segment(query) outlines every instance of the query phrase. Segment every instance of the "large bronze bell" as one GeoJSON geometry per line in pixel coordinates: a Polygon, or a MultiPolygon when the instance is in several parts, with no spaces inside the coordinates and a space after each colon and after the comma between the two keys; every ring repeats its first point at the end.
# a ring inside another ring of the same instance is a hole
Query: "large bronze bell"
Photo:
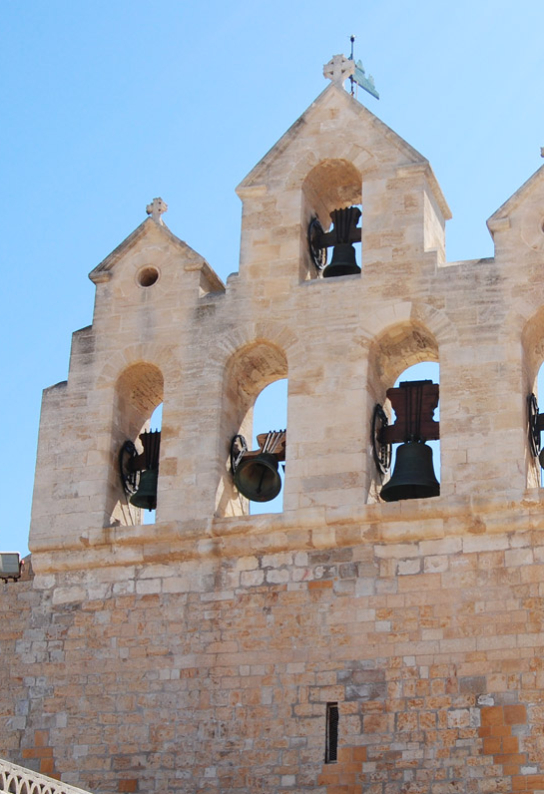
{"type": "Polygon", "coordinates": [[[141,472],[138,490],[131,496],[129,500],[132,505],[138,508],[143,509],[152,510],[156,509],[157,503],[157,496],[158,474],[157,470],[152,469],[148,469],[141,472]]]}
{"type": "Polygon", "coordinates": [[[383,487],[380,493],[381,498],[388,502],[408,499],[433,497],[440,495],[440,485],[435,476],[432,457],[432,449],[422,441],[412,441],[401,444],[398,448],[395,465],[391,478],[383,487]]]}
{"type": "Polygon", "coordinates": [[[278,462],[275,456],[266,452],[253,457],[242,458],[234,474],[234,482],[238,490],[249,500],[257,502],[266,502],[272,500],[279,494],[282,484],[278,469],[278,462]]]}
{"type": "Polygon", "coordinates": [[[323,278],[334,277],[355,274],[359,274],[361,270],[356,261],[356,253],[352,244],[348,243],[338,243],[334,246],[331,261],[323,270],[323,278]]]}

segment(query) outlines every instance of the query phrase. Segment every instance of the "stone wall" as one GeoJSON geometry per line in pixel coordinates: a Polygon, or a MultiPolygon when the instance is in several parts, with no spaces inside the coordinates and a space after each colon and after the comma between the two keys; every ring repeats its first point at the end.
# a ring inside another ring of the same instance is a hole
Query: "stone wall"
{"type": "MultiPolygon", "coordinates": [[[[12,649],[4,655],[3,687],[17,703],[17,717],[9,715],[1,730],[2,751],[14,761],[60,773],[68,783],[99,791],[237,792],[310,791],[331,794],[358,792],[539,791],[544,785],[542,728],[544,545],[540,530],[492,531],[503,506],[497,504],[497,513],[469,527],[460,519],[456,527],[436,513],[417,525],[408,511],[403,523],[348,525],[289,533],[289,543],[279,527],[263,534],[254,528],[210,543],[198,560],[187,544],[165,562],[36,576],[33,584],[4,585],[11,601],[12,649]],[[329,703],[339,704],[338,763],[325,764],[326,710],[329,703]],[[432,538],[444,524],[450,529],[447,537],[432,538]]],[[[524,517],[528,527],[542,507],[535,503],[524,517]]]]}

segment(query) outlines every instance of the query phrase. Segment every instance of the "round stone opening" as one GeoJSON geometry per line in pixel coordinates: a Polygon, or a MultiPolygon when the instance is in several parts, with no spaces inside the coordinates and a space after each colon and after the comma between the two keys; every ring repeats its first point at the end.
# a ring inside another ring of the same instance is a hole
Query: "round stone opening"
{"type": "Polygon", "coordinates": [[[159,273],[157,269],[153,267],[146,267],[139,272],[137,278],[139,284],[144,287],[149,287],[156,283],[159,277],[159,273]]]}

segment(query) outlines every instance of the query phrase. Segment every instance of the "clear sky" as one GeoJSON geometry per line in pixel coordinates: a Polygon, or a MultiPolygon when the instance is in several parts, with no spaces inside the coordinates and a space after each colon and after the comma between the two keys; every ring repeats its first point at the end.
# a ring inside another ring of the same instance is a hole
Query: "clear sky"
{"type": "Polygon", "coordinates": [[[86,275],[144,219],[146,204],[159,195],[170,205],[164,220],[173,232],[204,256],[223,279],[238,266],[241,204],[233,189],[326,86],[321,67],[336,53],[349,54],[349,35],[356,35],[355,54],[374,77],[381,101],[359,92],[359,100],[430,160],[454,215],[447,228],[448,260],[469,259],[494,254],[485,221],[542,163],[539,147],[544,146],[544,3],[540,0],[458,0],[454,3],[353,0],[349,5],[322,0],[229,0],[160,0],[3,0],[0,39],[2,145],[0,150],[3,197],[1,244],[3,287],[0,293],[3,347],[2,432],[0,549],[26,550],[42,388],[66,379],[72,331],[91,323],[95,289],[86,275]]]}

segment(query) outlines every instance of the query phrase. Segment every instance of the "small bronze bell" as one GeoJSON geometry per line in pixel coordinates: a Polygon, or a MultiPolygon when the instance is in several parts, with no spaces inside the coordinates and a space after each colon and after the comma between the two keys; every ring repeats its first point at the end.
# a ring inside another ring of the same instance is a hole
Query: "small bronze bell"
{"type": "Polygon", "coordinates": [[[334,234],[335,240],[331,262],[323,270],[323,278],[327,278],[355,274],[359,274],[361,270],[356,261],[356,256],[353,242],[361,240],[361,229],[356,226],[361,215],[361,210],[356,206],[334,211],[330,214],[334,224],[334,234]]]}
{"type": "Polygon", "coordinates": [[[388,502],[408,499],[433,497],[440,495],[440,485],[435,476],[432,457],[432,449],[422,441],[412,441],[401,444],[398,448],[395,466],[391,478],[383,487],[380,493],[381,498],[388,502]]]}
{"type": "Polygon", "coordinates": [[[158,473],[155,469],[146,469],[141,474],[138,490],[131,496],[129,500],[132,505],[138,508],[143,509],[152,510],[156,509],[157,503],[157,495],[158,473]]]}
{"type": "Polygon", "coordinates": [[[265,452],[253,457],[242,458],[234,474],[234,482],[239,492],[249,500],[257,502],[267,502],[275,498],[280,492],[282,484],[278,469],[278,462],[275,456],[265,452]]]}

